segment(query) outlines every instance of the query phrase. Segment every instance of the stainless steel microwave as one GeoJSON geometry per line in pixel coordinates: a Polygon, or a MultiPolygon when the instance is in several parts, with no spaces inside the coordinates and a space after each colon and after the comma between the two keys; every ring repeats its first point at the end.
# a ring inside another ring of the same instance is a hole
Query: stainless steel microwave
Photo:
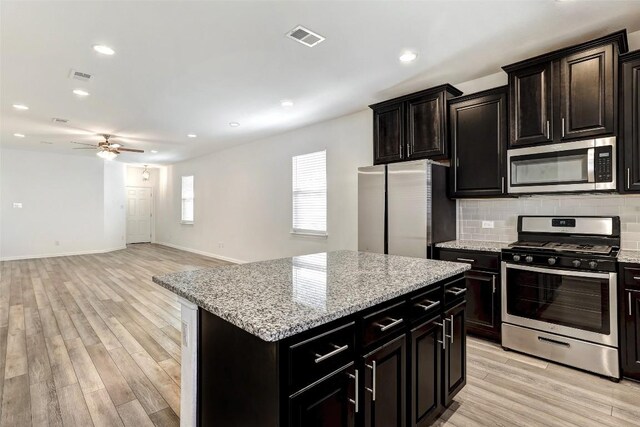
{"type": "Polygon", "coordinates": [[[507,171],[508,193],[512,194],[533,193],[570,192],[616,191],[616,137],[604,138],[512,149],[507,151],[508,167],[507,171]]]}

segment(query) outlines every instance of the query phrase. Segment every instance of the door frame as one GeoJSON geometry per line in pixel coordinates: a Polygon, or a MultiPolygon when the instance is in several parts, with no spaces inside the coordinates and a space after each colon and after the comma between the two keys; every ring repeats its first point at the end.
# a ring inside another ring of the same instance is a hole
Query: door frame
{"type": "Polygon", "coordinates": [[[150,207],[151,219],[150,223],[151,235],[150,243],[156,243],[156,223],[155,206],[154,187],[150,186],[125,186],[125,197],[127,201],[127,205],[125,208],[125,245],[130,243],[126,243],[128,234],[127,226],[128,220],[128,201],[126,193],[129,189],[150,189],[151,198],[150,207]]]}

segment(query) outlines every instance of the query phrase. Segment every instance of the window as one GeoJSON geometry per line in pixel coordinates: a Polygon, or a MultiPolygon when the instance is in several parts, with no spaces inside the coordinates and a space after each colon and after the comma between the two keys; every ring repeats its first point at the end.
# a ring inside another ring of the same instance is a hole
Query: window
{"type": "Polygon", "coordinates": [[[192,224],[194,221],[194,176],[182,176],[182,181],[181,198],[182,202],[181,207],[181,222],[187,224],[192,224]]]}
{"type": "Polygon", "coordinates": [[[292,192],[293,216],[292,233],[309,234],[327,236],[327,195],[326,172],[326,150],[292,157],[292,175],[293,185],[292,192]]]}

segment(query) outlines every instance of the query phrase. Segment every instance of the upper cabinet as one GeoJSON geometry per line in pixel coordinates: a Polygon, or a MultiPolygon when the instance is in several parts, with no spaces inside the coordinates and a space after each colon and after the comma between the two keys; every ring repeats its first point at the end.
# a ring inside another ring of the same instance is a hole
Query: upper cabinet
{"type": "Polygon", "coordinates": [[[451,85],[443,85],[370,106],[373,110],[374,120],[374,164],[380,164],[406,160],[411,160],[428,158],[433,159],[445,159],[449,157],[449,151],[447,133],[447,102],[450,98],[463,94],[451,85]]]}
{"type": "Polygon", "coordinates": [[[509,74],[510,115],[510,134],[509,147],[515,147],[569,141],[616,134],[618,77],[618,55],[627,51],[626,31],[621,31],[605,37],[549,53],[510,65],[502,68],[509,74]]]}
{"type": "Polygon", "coordinates": [[[622,90],[621,107],[620,111],[621,117],[621,129],[620,133],[624,149],[623,155],[619,156],[621,165],[623,188],[624,192],[640,192],[640,49],[621,57],[622,90]]]}
{"type": "Polygon", "coordinates": [[[452,197],[466,197],[499,196],[505,194],[505,168],[508,124],[507,115],[507,86],[454,99],[449,102],[450,135],[452,151],[450,193],[452,197]]]}

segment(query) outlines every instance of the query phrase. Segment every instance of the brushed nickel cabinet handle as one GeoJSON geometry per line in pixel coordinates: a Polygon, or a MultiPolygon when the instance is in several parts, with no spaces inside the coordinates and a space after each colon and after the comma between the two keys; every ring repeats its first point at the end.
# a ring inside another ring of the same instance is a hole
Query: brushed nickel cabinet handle
{"type": "Polygon", "coordinates": [[[463,294],[465,291],[466,293],[466,289],[454,287],[452,288],[447,290],[446,293],[450,293],[456,296],[463,294]]]}
{"type": "Polygon", "coordinates": [[[316,356],[315,363],[319,363],[336,355],[342,352],[347,350],[349,347],[349,345],[345,345],[341,347],[334,344],[331,345],[336,349],[332,351],[323,355],[318,354],[314,355],[316,356]]]}
{"type": "Polygon", "coordinates": [[[496,276],[494,275],[492,275],[492,293],[495,294],[496,290],[496,276]]]}
{"type": "Polygon", "coordinates": [[[565,135],[565,119],[563,116],[562,121],[562,137],[566,136],[565,135]]]}
{"type": "Polygon", "coordinates": [[[632,316],[632,302],[631,293],[632,292],[628,291],[628,315],[631,316],[632,316]]]}
{"type": "Polygon", "coordinates": [[[355,412],[358,413],[359,411],[359,373],[358,369],[355,369],[355,375],[351,374],[348,374],[350,378],[354,379],[355,383],[355,400],[349,398],[349,402],[355,405],[355,412]]]}
{"type": "Polygon", "coordinates": [[[626,173],[627,189],[630,189],[630,168],[627,168],[626,173]]]}
{"type": "Polygon", "coordinates": [[[443,350],[446,350],[446,336],[447,338],[446,332],[446,328],[445,323],[444,319],[442,323],[435,322],[434,324],[441,327],[442,329],[442,340],[437,340],[437,342],[441,344],[443,350]]]}
{"type": "Polygon", "coordinates": [[[473,263],[476,261],[474,259],[464,258],[457,258],[457,261],[473,263]]]}
{"type": "Polygon", "coordinates": [[[398,319],[394,319],[389,317],[388,319],[392,321],[390,324],[386,325],[384,325],[377,323],[376,324],[380,329],[380,331],[385,331],[395,326],[396,326],[404,321],[403,318],[398,319]]]}
{"type": "Polygon", "coordinates": [[[415,306],[421,308],[426,311],[427,311],[439,305],[440,303],[440,301],[436,301],[424,300],[423,302],[429,303],[426,305],[422,303],[416,303],[415,306]]]}
{"type": "Polygon", "coordinates": [[[450,339],[450,343],[453,344],[454,342],[454,316],[452,315],[451,314],[449,320],[451,324],[450,327],[450,333],[449,337],[450,339]]]}
{"type": "Polygon", "coordinates": [[[546,133],[547,139],[550,139],[550,122],[548,119],[546,122],[546,133]]]}
{"type": "Polygon", "coordinates": [[[374,360],[371,365],[364,365],[368,368],[372,370],[372,388],[365,387],[366,391],[370,392],[372,395],[372,401],[374,401],[375,403],[376,397],[376,361],[374,360]]]}
{"type": "Polygon", "coordinates": [[[501,192],[504,193],[505,191],[505,178],[503,175],[501,178],[501,192]]]}
{"type": "Polygon", "coordinates": [[[638,280],[640,280],[640,276],[634,276],[633,279],[637,281],[638,280]]]}

